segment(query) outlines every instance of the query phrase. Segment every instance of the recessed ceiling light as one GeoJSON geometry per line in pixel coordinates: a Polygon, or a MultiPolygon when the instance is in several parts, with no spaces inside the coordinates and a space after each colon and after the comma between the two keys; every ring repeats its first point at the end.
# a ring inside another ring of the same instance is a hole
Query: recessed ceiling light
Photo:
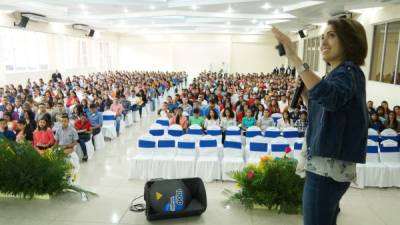
{"type": "Polygon", "coordinates": [[[276,14],[280,14],[280,10],[279,9],[275,9],[273,13],[276,14]]]}
{"type": "Polygon", "coordinates": [[[82,4],[79,4],[79,8],[83,10],[84,9],[86,9],[86,5],[82,4]]]}
{"type": "Polygon", "coordinates": [[[157,8],[153,5],[150,5],[149,9],[154,10],[157,8]]]}
{"type": "Polygon", "coordinates": [[[259,21],[257,19],[253,19],[251,22],[254,24],[255,24],[259,21]]]}
{"type": "Polygon", "coordinates": [[[264,9],[269,9],[273,7],[269,4],[271,3],[266,2],[268,3],[266,3],[261,7],[264,9]]]}
{"type": "Polygon", "coordinates": [[[227,13],[233,13],[234,11],[230,5],[228,9],[227,8],[227,13]]]}
{"type": "Polygon", "coordinates": [[[232,22],[228,21],[227,20],[226,25],[230,26],[228,25],[231,25],[231,23],[232,22]]]}
{"type": "Polygon", "coordinates": [[[124,8],[124,13],[128,13],[130,11],[126,8],[124,8]]]}
{"type": "Polygon", "coordinates": [[[195,4],[193,4],[191,8],[193,9],[191,10],[197,10],[198,8],[199,7],[195,4]]]}

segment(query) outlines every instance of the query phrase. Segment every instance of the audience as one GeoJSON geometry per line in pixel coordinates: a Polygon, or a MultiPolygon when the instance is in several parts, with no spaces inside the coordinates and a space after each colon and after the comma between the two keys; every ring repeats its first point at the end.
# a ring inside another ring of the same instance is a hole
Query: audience
{"type": "Polygon", "coordinates": [[[83,153],[83,156],[82,161],[85,162],[88,160],[87,150],[86,146],[86,142],[90,140],[90,136],[92,131],[92,126],[90,122],[87,117],[86,113],[84,112],[83,112],[78,120],[75,121],[74,128],[75,128],[77,133],[78,133],[78,141],[80,146],[83,153]]]}
{"type": "Polygon", "coordinates": [[[55,143],[54,135],[52,130],[49,126],[48,121],[43,117],[38,120],[38,126],[36,130],[34,131],[33,136],[33,140],[32,144],[35,149],[41,154],[42,154],[55,143]]]}
{"type": "Polygon", "coordinates": [[[75,151],[74,148],[79,138],[78,134],[74,127],[70,126],[70,122],[67,114],[63,114],[61,117],[61,126],[57,128],[55,132],[55,136],[56,144],[63,148],[64,149],[64,153],[68,155],[75,151]]]}

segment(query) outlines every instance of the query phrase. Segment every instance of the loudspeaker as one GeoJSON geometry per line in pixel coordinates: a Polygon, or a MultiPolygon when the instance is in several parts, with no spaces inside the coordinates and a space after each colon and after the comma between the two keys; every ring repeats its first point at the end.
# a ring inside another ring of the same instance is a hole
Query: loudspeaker
{"type": "Polygon", "coordinates": [[[21,20],[20,20],[19,24],[16,24],[14,21],[14,26],[20,27],[22,28],[26,28],[27,24],[29,20],[29,18],[24,16],[21,16],[21,20]]]}
{"type": "Polygon", "coordinates": [[[207,209],[207,200],[206,193],[203,181],[199,178],[185,178],[183,179],[168,179],[150,180],[145,184],[144,195],[144,199],[146,202],[146,217],[148,221],[175,218],[194,216],[199,216],[207,209]]]}
{"type": "Polygon", "coordinates": [[[95,32],[95,30],[91,29],[90,30],[88,36],[89,37],[93,37],[95,32]]]}
{"type": "Polygon", "coordinates": [[[305,38],[306,36],[304,32],[304,30],[299,30],[298,33],[301,38],[305,38]]]}

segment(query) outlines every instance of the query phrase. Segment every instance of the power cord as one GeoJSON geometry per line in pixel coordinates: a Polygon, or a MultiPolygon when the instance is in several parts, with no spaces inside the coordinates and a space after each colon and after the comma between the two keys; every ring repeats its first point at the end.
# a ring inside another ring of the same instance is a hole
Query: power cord
{"type": "Polygon", "coordinates": [[[146,207],[147,206],[143,203],[134,204],[134,202],[143,197],[145,196],[143,195],[137,197],[132,200],[130,205],[129,210],[135,212],[141,212],[145,211],[146,207]]]}

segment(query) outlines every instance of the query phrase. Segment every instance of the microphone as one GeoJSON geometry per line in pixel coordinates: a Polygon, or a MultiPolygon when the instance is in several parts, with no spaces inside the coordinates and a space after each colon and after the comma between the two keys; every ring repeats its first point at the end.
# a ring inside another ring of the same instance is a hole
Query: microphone
{"type": "Polygon", "coordinates": [[[294,110],[296,107],[299,99],[304,88],[304,84],[303,81],[301,81],[300,86],[296,87],[295,92],[293,96],[292,100],[290,104],[290,109],[294,110]]]}

